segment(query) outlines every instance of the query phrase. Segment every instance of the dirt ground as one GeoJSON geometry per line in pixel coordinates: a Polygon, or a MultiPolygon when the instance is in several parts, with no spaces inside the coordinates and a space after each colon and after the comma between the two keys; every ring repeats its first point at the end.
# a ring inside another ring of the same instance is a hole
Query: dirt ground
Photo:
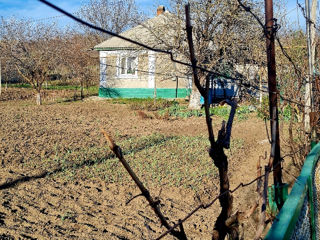
{"type": "MultiPolygon", "coordinates": [[[[94,100],[61,103],[49,102],[37,107],[32,100],[9,98],[0,102],[0,158],[2,167],[0,171],[0,239],[156,239],[166,228],[161,227],[150,207],[142,197],[137,197],[127,204],[128,200],[139,193],[138,188],[131,182],[110,183],[93,174],[93,163],[89,159],[77,168],[72,178],[65,178],[66,170],[55,166],[53,159],[62,152],[66,152],[70,149],[76,150],[97,148],[102,149],[107,146],[100,131],[101,126],[113,135],[117,141],[134,137],[148,136],[154,133],[166,136],[206,136],[207,132],[204,117],[196,117],[175,120],[143,119],[126,105],[94,100]],[[90,172],[94,177],[87,177],[90,172]],[[81,170],[87,173],[82,175],[81,170]]],[[[247,183],[256,177],[256,168],[258,157],[269,153],[269,145],[266,134],[264,122],[252,114],[248,119],[234,122],[232,139],[243,139],[242,143],[235,151],[231,149],[228,153],[230,157],[229,170],[231,188],[236,187],[240,182],[247,183]]],[[[196,192],[183,186],[171,186],[164,184],[150,187],[151,194],[161,200],[161,209],[173,222],[183,218],[201,203],[206,203],[218,195],[218,180],[216,176],[209,182],[204,182],[202,188],[196,192]]],[[[189,239],[211,239],[211,234],[215,220],[219,212],[219,203],[217,202],[207,209],[198,211],[183,224],[189,239]]],[[[255,192],[256,184],[253,184],[234,193],[234,211],[247,211],[253,204],[257,196],[255,192]]],[[[250,219],[244,222],[244,239],[252,239],[258,216],[256,212],[250,219]]],[[[214,128],[216,133],[221,123],[221,118],[214,118],[214,128]]],[[[295,177],[285,174],[285,182],[292,182],[295,177]]],[[[168,235],[163,239],[174,239],[168,235]]],[[[207,150],[203,149],[205,155],[207,150]]],[[[267,160],[263,160],[265,165],[267,160]]]]}

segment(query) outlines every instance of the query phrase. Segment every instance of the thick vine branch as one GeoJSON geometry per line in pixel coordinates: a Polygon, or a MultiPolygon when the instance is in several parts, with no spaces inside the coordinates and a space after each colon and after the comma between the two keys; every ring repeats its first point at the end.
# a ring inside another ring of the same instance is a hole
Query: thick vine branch
{"type": "MultiPolygon", "coordinates": [[[[212,201],[205,205],[203,204],[201,204],[198,206],[188,214],[181,220],[177,223],[176,223],[169,229],[158,237],[156,240],[160,240],[161,239],[171,232],[174,229],[180,226],[179,225],[179,224],[184,222],[190,218],[192,216],[198,211],[201,209],[206,209],[210,207],[222,196],[223,196],[228,193],[233,193],[242,188],[245,187],[249,186],[265,177],[266,176],[265,174],[256,178],[251,181],[246,183],[242,183],[238,184],[238,186],[231,190],[226,191],[214,198],[212,201]]],[[[272,169],[271,172],[273,171],[272,169]]]]}
{"type": "Polygon", "coordinates": [[[212,122],[209,109],[210,105],[208,99],[210,77],[215,74],[207,74],[206,79],[206,88],[204,89],[201,85],[198,75],[196,56],[195,57],[194,51],[192,33],[192,29],[190,17],[190,4],[185,5],[186,19],[186,26],[187,36],[190,54],[190,60],[192,64],[193,76],[194,83],[203,97],[205,102],[205,108],[206,122],[208,131],[210,146],[209,154],[219,172],[220,190],[220,195],[219,200],[221,207],[221,211],[215,223],[213,231],[213,239],[218,240],[223,240],[228,233],[234,236],[238,236],[238,229],[226,224],[226,222],[231,216],[233,199],[229,191],[228,162],[227,157],[224,152],[224,148],[229,148],[230,144],[231,130],[237,104],[229,99],[224,101],[231,106],[231,110],[228,121],[227,126],[223,120],[222,126],[218,134],[218,138],[216,141],[213,133],[212,122]]]}
{"type": "MultiPolygon", "coordinates": [[[[161,213],[159,206],[159,201],[155,201],[150,194],[150,192],[145,187],[124,158],[123,155],[121,148],[117,145],[115,143],[105,130],[101,128],[101,131],[105,137],[107,141],[109,146],[112,151],[120,161],[140,190],[142,195],[145,197],[149,204],[152,208],[154,212],[159,219],[162,225],[166,227],[167,229],[171,229],[172,227],[168,222],[166,217],[161,213]]],[[[187,239],[183,229],[182,223],[179,224],[180,228],[180,231],[173,230],[169,232],[178,239],[182,240],[186,240],[187,239]]]]}

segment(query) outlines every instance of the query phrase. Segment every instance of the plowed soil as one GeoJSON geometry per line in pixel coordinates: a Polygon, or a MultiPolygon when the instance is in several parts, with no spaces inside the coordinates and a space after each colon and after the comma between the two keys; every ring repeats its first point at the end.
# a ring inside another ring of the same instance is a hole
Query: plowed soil
{"type": "MultiPolygon", "coordinates": [[[[132,182],[110,182],[96,175],[95,163],[88,159],[72,169],[72,178],[69,169],[64,168],[65,165],[56,164],[55,159],[69,151],[80,152],[84,149],[104,149],[107,145],[100,131],[100,126],[111,133],[117,141],[138,137],[148,136],[154,133],[166,136],[206,136],[207,132],[204,117],[173,120],[143,119],[126,105],[113,104],[109,101],[97,101],[93,100],[64,103],[53,103],[37,106],[30,100],[11,99],[10,101],[0,101],[0,157],[2,167],[0,171],[0,239],[155,239],[166,230],[159,222],[143,197],[132,198],[140,193],[137,187],[132,182]]],[[[246,120],[235,122],[231,139],[242,139],[241,145],[228,152],[230,158],[229,171],[231,188],[235,187],[241,182],[248,182],[256,177],[256,165],[259,158],[269,151],[264,122],[253,115],[246,120]]],[[[180,220],[201,203],[207,203],[219,194],[217,176],[210,181],[205,183],[196,191],[188,187],[164,184],[150,185],[151,195],[159,198],[162,212],[172,221],[180,220]]],[[[210,239],[215,220],[219,213],[219,203],[217,202],[207,209],[198,211],[183,224],[189,239],[210,239]]],[[[252,206],[257,196],[255,192],[256,184],[234,192],[234,212],[239,211],[245,212],[252,206]]],[[[258,214],[256,213],[244,222],[244,239],[253,239],[258,214]]],[[[217,133],[222,118],[214,118],[214,128],[217,133]]],[[[169,234],[163,239],[174,239],[169,234]]],[[[263,160],[261,164],[266,164],[267,160],[263,160]]],[[[208,149],[203,149],[205,155],[208,149]]],[[[292,181],[292,177],[287,180],[292,181]]]]}

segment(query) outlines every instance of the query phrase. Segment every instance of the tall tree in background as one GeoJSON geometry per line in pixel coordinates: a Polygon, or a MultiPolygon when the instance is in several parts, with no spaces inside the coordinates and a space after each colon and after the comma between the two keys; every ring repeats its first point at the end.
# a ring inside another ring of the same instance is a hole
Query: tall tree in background
{"type": "Polygon", "coordinates": [[[97,61],[98,57],[98,52],[90,50],[95,43],[95,40],[93,36],[87,35],[83,35],[73,31],[71,31],[64,35],[63,42],[61,46],[62,50],[63,49],[62,53],[64,57],[62,61],[65,69],[68,75],[72,82],[80,86],[80,96],[82,100],[84,97],[84,87],[88,87],[95,84],[99,78],[98,73],[99,75],[99,66],[97,61]]]}
{"type": "MultiPolygon", "coordinates": [[[[116,33],[120,33],[127,29],[132,27],[136,25],[143,19],[143,15],[138,10],[136,4],[134,0],[90,0],[89,2],[81,7],[78,15],[85,20],[97,26],[102,28],[116,33]]],[[[99,38],[98,40],[100,41],[106,38],[106,35],[100,32],[91,29],[85,28],[85,32],[93,33],[99,38]]]]}
{"type": "MultiPolygon", "coordinates": [[[[214,1],[196,0],[190,0],[190,5],[192,10],[191,19],[193,27],[193,35],[195,54],[197,57],[197,65],[210,70],[220,72],[231,77],[235,77],[237,73],[235,69],[237,65],[254,64],[263,65],[261,56],[264,52],[262,39],[263,33],[260,26],[258,26],[252,17],[242,10],[237,0],[218,0],[214,1]]],[[[172,27],[180,29],[184,29],[184,1],[177,0],[173,0],[172,4],[177,16],[181,19],[180,24],[172,27]]],[[[193,83],[189,108],[200,108],[200,94],[193,83]]],[[[185,55],[186,59],[189,59],[189,53],[183,42],[186,38],[181,34],[180,43],[172,47],[179,53],[185,55]]],[[[260,14],[261,6],[254,2],[250,1],[250,6],[260,14]]],[[[199,78],[203,85],[208,74],[199,70],[199,78]]]]}

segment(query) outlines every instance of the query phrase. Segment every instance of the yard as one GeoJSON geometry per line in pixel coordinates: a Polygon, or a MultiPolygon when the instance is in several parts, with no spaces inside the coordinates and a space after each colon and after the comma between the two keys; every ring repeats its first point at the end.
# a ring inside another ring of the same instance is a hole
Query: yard
{"type": "MultiPolygon", "coordinates": [[[[124,169],[108,148],[99,128],[103,128],[113,136],[115,141],[122,149],[125,157],[136,173],[150,190],[152,195],[159,197],[164,215],[175,221],[182,218],[201,203],[207,203],[219,194],[217,172],[207,153],[208,144],[205,118],[199,114],[170,114],[174,106],[154,111],[140,110],[141,103],[132,104],[128,101],[100,100],[96,98],[88,98],[83,101],[65,101],[56,94],[41,106],[36,106],[30,96],[30,90],[22,89],[8,89],[10,96],[17,95],[16,91],[22,91],[26,96],[23,100],[12,97],[0,99],[0,156],[2,167],[0,171],[0,239],[154,239],[164,232],[150,207],[142,197],[132,198],[140,193],[138,189],[125,173],[124,169]]],[[[229,167],[231,190],[241,182],[249,182],[256,177],[258,158],[271,150],[267,138],[264,121],[258,118],[256,112],[239,113],[235,120],[232,134],[231,149],[226,151],[229,158],[229,167]]],[[[186,233],[192,239],[210,239],[215,219],[219,213],[219,205],[217,201],[212,207],[199,211],[184,223],[186,233]]],[[[248,211],[256,199],[256,182],[248,187],[241,188],[234,193],[234,211],[248,211]]],[[[257,212],[244,222],[245,234],[243,239],[252,239],[258,217],[257,212]]],[[[224,116],[212,116],[216,135],[224,116]]],[[[294,176],[284,173],[284,181],[290,183],[294,181],[294,176]]],[[[285,163],[287,171],[291,171],[290,159],[285,163]]],[[[173,239],[169,235],[164,239],[173,239]]],[[[264,166],[268,160],[263,160],[264,166]]]]}

